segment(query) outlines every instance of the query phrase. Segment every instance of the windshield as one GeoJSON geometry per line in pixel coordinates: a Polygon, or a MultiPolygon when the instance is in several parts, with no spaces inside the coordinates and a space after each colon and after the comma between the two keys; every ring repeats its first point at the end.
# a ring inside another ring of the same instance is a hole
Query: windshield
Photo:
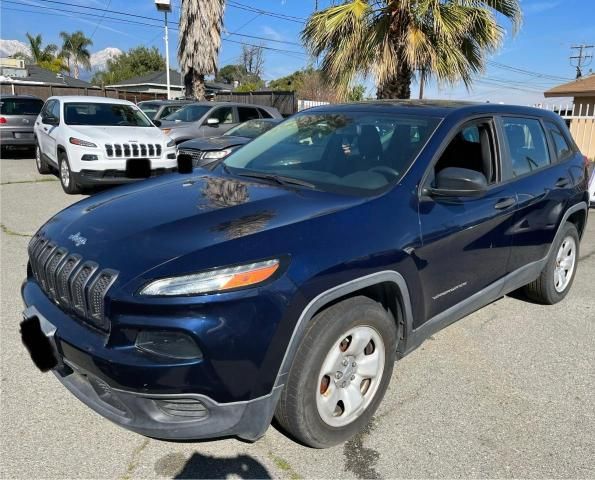
{"type": "Polygon", "coordinates": [[[43,105],[43,101],[39,99],[11,98],[2,98],[0,101],[0,114],[9,115],[38,115],[43,105]]]}
{"type": "Polygon", "coordinates": [[[71,125],[108,126],[127,126],[152,127],[153,125],[141,111],[138,107],[124,104],[94,103],[65,103],[64,109],[65,123],[71,125]]]}
{"type": "Polygon", "coordinates": [[[227,131],[223,136],[238,136],[250,138],[255,138],[259,136],[274,127],[277,124],[274,122],[259,120],[255,119],[256,120],[251,120],[237,126],[227,131]]]}
{"type": "Polygon", "coordinates": [[[165,117],[163,120],[171,121],[192,122],[198,121],[201,118],[213,107],[211,106],[191,104],[181,108],[181,109],[165,117]]]}
{"type": "Polygon", "coordinates": [[[354,112],[303,114],[292,117],[237,151],[224,161],[231,172],[239,175],[257,172],[271,175],[280,175],[306,181],[320,189],[363,194],[382,189],[400,180],[438,125],[440,119],[432,117],[395,114],[381,114],[375,112],[354,112]]]}
{"type": "Polygon", "coordinates": [[[137,105],[141,108],[146,115],[152,120],[153,120],[160,107],[159,104],[145,103],[144,102],[137,105]]]}

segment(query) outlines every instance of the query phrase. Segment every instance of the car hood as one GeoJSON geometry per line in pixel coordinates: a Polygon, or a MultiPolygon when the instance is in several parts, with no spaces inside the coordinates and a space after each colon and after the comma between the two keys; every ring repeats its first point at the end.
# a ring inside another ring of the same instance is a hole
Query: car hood
{"type": "Polygon", "coordinates": [[[250,138],[238,136],[219,136],[221,137],[203,138],[190,140],[179,144],[178,148],[183,149],[191,149],[203,151],[222,150],[233,146],[244,145],[252,140],[250,138]]]}
{"type": "Polygon", "coordinates": [[[130,142],[149,143],[162,142],[166,140],[167,136],[156,127],[141,127],[119,126],[78,126],[69,126],[69,130],[72,132],[72,136],[78,134],[85,139],[89,139],[95,143],[126,143],[130,142]]]}
{"type": "Polygon", "coordinates": [[[70,252],[80,254],[84,259],[97,262],[101,268],[112,268],[120,272],[119,280],[126,281],[174,260],[179,268],[188,272],[254,259],[249,257],[257,252],[260,258],[275,254],[292,252],[268,252],[267,234],[282,227],[334,212],[362,202],[362,198],[328,193],[306,189],[288,188],[234,176],[228,176],[197,170],[192,175],[172,174],[104,192],[84,200],[59,213],[41,228],[44,235],[70,252]]]}

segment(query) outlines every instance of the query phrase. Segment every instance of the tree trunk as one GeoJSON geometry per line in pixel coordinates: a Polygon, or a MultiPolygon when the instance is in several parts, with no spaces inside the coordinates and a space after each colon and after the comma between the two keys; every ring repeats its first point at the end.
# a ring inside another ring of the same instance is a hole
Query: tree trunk
{"type": "Polygon", "coordinates": [[[198,101],[204,100],[206,96],[205,85],[205,76],[200,74],[194,69],[191,68],[184,76],[185,96],[188,98],[192,98],[198,101]]]}
{"type": "Polygon", "coordinates": [[[79,68],[78,63],[75,59],[74,62],[74,78],[77,79],[79,78],[79,68]]]}
{"type": "Polygon", "coordinates": [[[384,83],[379,86],[377,92],[377,99],[409,99],[411,96],[411,85],[413,74],[411,70],[408,66],[401,66],[398,70],[395,75],[390,78],[384,83]]]}

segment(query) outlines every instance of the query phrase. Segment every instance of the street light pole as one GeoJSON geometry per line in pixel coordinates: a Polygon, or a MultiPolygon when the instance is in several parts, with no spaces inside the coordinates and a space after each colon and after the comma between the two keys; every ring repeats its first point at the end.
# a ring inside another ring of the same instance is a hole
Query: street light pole
{"type": "Polygon", "coordinates": [[[168,30],[168,13],[166,10],[164,14],[165,18],[165,38],[164,36],[165,44],[166,70],[167,94],[167,100],[171,99],[170,94],[170,70],[169,53],[168,30]]]}
{"type": "Polygon", "coordinates": [[[164,12],[164,25],[165,33],[164,37],[165,45],[166,69],[167,96],[168,101],[170,98],[170,92],[171,88],[170,81],[170,74],[169,53],[168,30],[168,13],[171,12],[171,0],[155,0],[155,4],[158,11],[164,12]]]}

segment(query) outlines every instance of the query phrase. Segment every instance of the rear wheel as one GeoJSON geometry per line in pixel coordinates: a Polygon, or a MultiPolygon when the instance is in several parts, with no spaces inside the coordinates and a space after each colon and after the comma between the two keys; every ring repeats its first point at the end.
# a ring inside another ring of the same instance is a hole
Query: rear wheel
{"type": "Polygon", "coordinates": [[[63,189],[65,193],[70,194],[79,194],[82,190],[77,183],[76,174],[72,172],[70,167],[66,153],[62,152],[59,155],[59,175],[61,184],[63,189]]]}
{"type": "Polygon", "coordinates": [[[550,257],[544,269],[535,281],[527,285],[524,289],[526,295],[531,299],[537,302],[551,305],[559,302],[565,298],[571,288],[576,272],[577,265],[579,257],[579,236],[575,225],[571,223],[567,223],[562,228],[562,232],[560,236],[560,240],[553,245],[550,257]]]}
{"type": "Polygon", "coordinates": [[[35,148],[35,158],[36,166],[38,173],[45,175],[51,173],[51,169],[44,158],[39,145],[36,141],[35,148]]]}
{"type": "Polygon", "coordinates": [[[316,448],[325,448],[344,442],[363,429],[371,419],[383,397],[391,377],[396,353],[397,332],[394,320],[380,304],[366,297],[359,296],[347,299],[330,307],[314,317],[296,355],[276,411],[276,418],[288,433],[303,443],[316,448]]]}

